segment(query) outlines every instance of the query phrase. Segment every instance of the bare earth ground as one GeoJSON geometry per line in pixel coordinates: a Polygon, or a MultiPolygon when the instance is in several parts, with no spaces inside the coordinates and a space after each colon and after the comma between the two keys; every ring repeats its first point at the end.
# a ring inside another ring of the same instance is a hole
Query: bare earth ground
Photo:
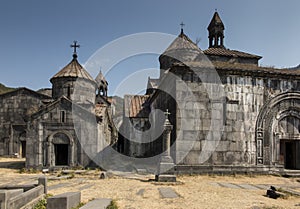
{"type": "MultiPolygon", "coordinates": [[[[174,185],[168,184],[159,184],[147,180],[151,178],[155,176],[145,176],[133,174],[123,174],[123,177],[117,176],[104,179],[99,179],[99,171],[89,171],[88,174],[75,174],[75,178],[62,180],[48,180],[48,192],[55,195],[66,192],[75,191],[81,191],[81,198],[83,202],[96,198],[108,198],[115,199],[120,209],[154,209],[158,208],[165,209],[176,209],[187,208],[191,209],[214,208],[255,208],[254,205],[258,208],[300,208],[300,206],[295,206],[300,203],[300,197],[291,196],[286,199],[272,199],[265,197],[266,190],[260,189],[253,190],[249,189],[223,187],[215,183],[226,183],[256,185],[263,184],[279,186],[288,186],[295,187],[300,185],[295,178],[287,178],[272,176],[210,176],[206,175],[192,176],[178,176],[179,183],[174,185]],[[177,198],[161,198],[158,188],[170,187],[180,196],[177,198]]],[[[40,173],[36,174],[20,174],[18,168],[22,167],[23,163],[21,159],[10,159],[0,158],[0,185],[9,184],[21,184],[36,181],[38,176],[44,175],[40,173]]],[[[50,177],[54,174],[46,174],[50,177]]]]}

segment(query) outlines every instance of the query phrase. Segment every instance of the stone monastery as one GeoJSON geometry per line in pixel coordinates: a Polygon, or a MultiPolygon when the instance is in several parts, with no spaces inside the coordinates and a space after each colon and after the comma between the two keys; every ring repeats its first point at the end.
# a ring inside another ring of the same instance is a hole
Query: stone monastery
{"type": "Polygon", "coordinates": [[[52,88],[38,91],[22,88],[0,95],[0,155],[18,155],[26,158],[26,167],[44,168],[81,166],[86,167],[95,164],[88,153],[101,153],[109,146],[123,155],[135,158],[149,158],[157,156],[168,150],[174,162],[176,173],[227,172],[282,172],[300,169],[300,68],[282,69],[259,66],[259,60],[263,57],[244,52],[228,49],[224,43],[224,33],[225,27],[217,11],[208,26],[208,49],[202,50],[182,30],[178,36],[159,58],[160,66],[160,78],[148,78],[146,95],[124,95],[124,104],[123,123],[117,129],[113,122],[113,107],[111,98],[107,96],[108,83],[101,73],[94,80],[78,62],[75,49],[72,61],[51,78],[52,88]],[[170,147],[162,146],[163,138],[161,132],[164,120],[151,113],[158,109],[166,113],[172,125],[170,147]]]}

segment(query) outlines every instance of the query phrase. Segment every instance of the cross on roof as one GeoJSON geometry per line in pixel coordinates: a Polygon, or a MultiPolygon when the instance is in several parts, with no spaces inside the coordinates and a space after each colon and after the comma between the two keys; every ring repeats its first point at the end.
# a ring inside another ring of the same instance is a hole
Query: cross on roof
{"type": "Polygon", "coordinates": [[[185,25],[182,21],[180,25],[182,30],[183,30],[183,28],[185,25]]]}
{"type": "Polygon", "coordinates": [[[168,120],[168,116],[171,114],[167,108],[165,113],[164,111],[164,113],[165,115],[168,120]]]}
{"type": "Polygon", "coordinates": [[[77,41],[74,41],[72,45],[69,46],[75,49],[74,50],[73,54],[77,54],[76,48],[80,48],[80,45],[77,44],[77,41]]]}

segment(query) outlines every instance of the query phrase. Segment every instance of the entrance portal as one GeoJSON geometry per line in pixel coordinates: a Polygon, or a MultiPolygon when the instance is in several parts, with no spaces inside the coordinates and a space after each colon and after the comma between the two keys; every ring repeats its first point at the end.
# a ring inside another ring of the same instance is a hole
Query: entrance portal
{"type": "Polygon", "coordinates": [[[285,142],[285,168],[288,169],[296,169],[296,143],[294,142],[285,142]]]}
{"type": "Polygon", "coordinates": [[[281,140],[280,146],[281,152],[281,156],[285,157],[284,158],[283,163],[284,161],[284,168],[287,169],[299,170],[300,168],[300,141],[294,140],[281,140]]]}
{"type": "Polygon", "coordinates": [[[68,144],[54,144],[55,152],[55,165],[66,165],[70,164],[67,162],[69,162],[68,155],[69,157],[68,148],[69,148],[68,144]]]}

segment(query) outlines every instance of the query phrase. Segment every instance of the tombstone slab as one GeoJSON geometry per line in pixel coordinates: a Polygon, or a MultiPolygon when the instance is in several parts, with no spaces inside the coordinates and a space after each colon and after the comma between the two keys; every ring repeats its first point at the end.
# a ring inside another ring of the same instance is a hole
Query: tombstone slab
{"type": "Polygon", "coordinates": [[[165,188],[159,188],[159,191],[162,198],[177,198],[179,197],[177,193],[171,188],[167,187],[163,187],[165,188]]]}
{"type": "Polygon", "coordinates": [[[79,208],[82,209],[106,209],[110,204],[112,200],[111,199],[103,198],[98,198],[100,199],[96,199],[89,202],[85,205],[79,208]]]}
{"type": "Polygon", "coordinates": [[[80,202],[81,197],[81,193],[79,192],[68,192],[66,193],[65,193],[51,197],[47,199],[47,209],[70,209],[77,206],[80,202]]]}

